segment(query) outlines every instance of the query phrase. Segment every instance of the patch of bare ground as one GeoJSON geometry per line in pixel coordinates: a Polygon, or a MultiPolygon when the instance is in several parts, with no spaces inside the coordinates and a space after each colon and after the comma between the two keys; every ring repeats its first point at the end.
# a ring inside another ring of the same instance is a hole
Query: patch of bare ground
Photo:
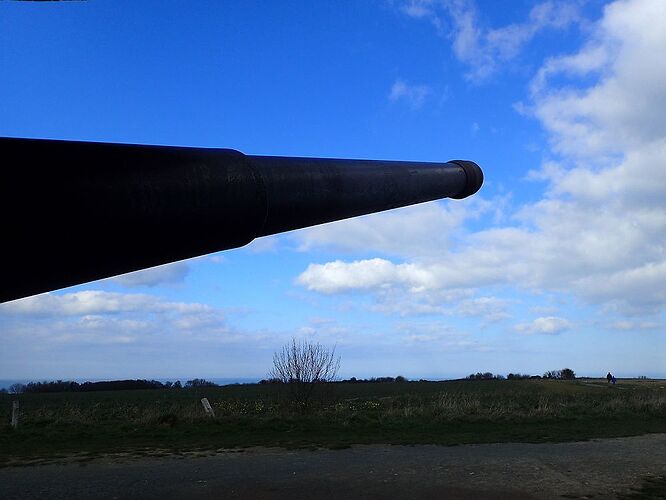
{"type": "Polygon", "coordinates": [[[666,433],[641,436],[563,443],[506,443],[450,446],[420,445],[414,446],[360,445],[346,449],[288,450],[276,448],[255,448],[174,454],[166,450],[145,450],[143,455],[111,454],[94,457],[71,457],[52,464],[0,468],[0,498],[190,498],[448,498],[453,499],[604,498],[641,498],[631,496],[646,484],[653,489],[650,498],[660,498],[653,487],[666,473],[666,433]]]}

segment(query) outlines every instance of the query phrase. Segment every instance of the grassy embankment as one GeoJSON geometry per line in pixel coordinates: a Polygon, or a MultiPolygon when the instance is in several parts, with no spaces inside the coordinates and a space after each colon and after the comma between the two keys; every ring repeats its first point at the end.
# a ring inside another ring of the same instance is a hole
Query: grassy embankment
{"type": "Polygon", "coordinates": [[[6,409],[0,428],[0,464],[12,463],[17,458],[66,456],[75,453],[95,453],[163,449],[171,452],[253,446],[316,447],[340,447],[363,443],[416,444],[454,444],[498,442],[551,442],[634,435],[652,432],[666,432],[666,381],[620,381],[612,388],[604,381],[521,380],[517,381],[473,381],[334,384],[328,387],[328,397],[306,414],[290,411],[281,399],[279,386],[245,385],[199,389],[128,391],[20,395],[21,419],[19,430],[9,427],[9,409],[15,396],[0,394],[0,407],[6,409]],[[217,414],[213,420],[205,415],[199,399],[206,396],[217,414]]]}

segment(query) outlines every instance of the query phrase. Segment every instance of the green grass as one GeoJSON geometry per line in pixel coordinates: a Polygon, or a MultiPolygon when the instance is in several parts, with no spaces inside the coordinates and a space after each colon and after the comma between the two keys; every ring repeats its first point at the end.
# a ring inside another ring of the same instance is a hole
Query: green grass
{"type": "Polygon", "coordinates": [[[279,386],[248,385],[186,390],[127,391],[20,395],[21,423],[17,431],[8,426],[12,395],[0,395],[0,407],[8,412],[0,425],[0,465],[37,457],[52,457],[109,452],[140,452],[158,448],[172,452],[253,446],[312,447],[338,448],[363,443],[456,445],[466,443],[511,442],[554,442],[666,432],[666,383],[658,381],[622,381],[612,388],[599,381],[522,380],[518,381],[473,381],[335,384],[325,387],[327,393],[307,413],[291,410],[279,386]],[[217,414],[213,420],[205,415],[199,399],[206,396],[217,414]]]}

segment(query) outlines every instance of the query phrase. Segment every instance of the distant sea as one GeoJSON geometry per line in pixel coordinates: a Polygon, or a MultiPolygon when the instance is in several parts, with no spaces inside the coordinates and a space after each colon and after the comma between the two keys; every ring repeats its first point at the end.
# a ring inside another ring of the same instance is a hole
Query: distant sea
{"type": "MultiPolygon", "coordinates": [[[[173,382],[180,380],[183,385],[189,380],[196,378],[203,378],[219,385],[244,384],[250,384],[259,382],[261,378],[220,378],[198,377],[175,377],[173,378],[146,378],[150,380],[157,380],[161,382],[169,381],[173,382]]],[[[0,380],[0,389],[8,389],[12,384],[17,383],[26,384],[30,382],[52,381],[57,379],[50,379],[26,379],[0,380]]],[[[86,379],[74,378],[63,378],[62,380],[70,381],[71,380],[81,383],[88,381],[93,382],[115,380],[123,380],[122,376],[115,378],[86,379]]],[[[126,377],[132,379],[137,377],[126,377]]]]}

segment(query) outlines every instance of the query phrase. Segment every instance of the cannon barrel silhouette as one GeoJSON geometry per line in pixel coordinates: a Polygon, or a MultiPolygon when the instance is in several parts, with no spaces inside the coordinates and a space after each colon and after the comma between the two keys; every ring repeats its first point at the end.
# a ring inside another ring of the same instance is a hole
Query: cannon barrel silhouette
{"type": "Polygon", "coordinates": [[[4,219],[2,231],[3,275],[0,281],[0,302],[249,244],[254,238],[446,197],[460,199],[476,193],[484,180],[481,169],[471,161],[459,160],[437,163],[259,156],[246,155],[235,150],[8,138],[0,138],[3,166],[0,170],[0,202],[4,219]]]}

